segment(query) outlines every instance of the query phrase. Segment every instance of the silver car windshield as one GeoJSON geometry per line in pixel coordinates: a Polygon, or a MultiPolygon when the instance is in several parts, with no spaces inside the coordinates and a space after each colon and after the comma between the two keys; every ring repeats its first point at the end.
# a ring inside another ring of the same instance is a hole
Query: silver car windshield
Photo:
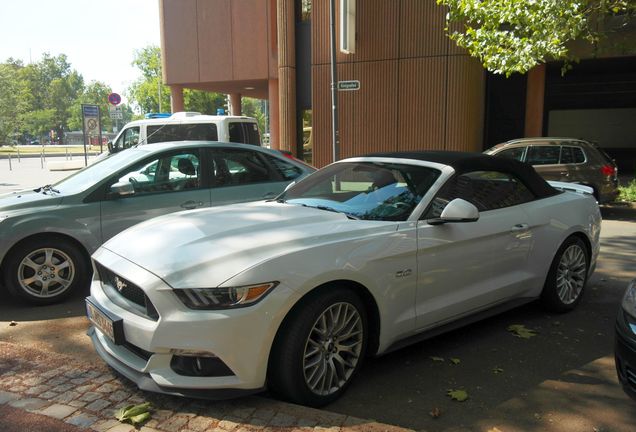
{"type": "Polygon", "coordinates": [[[139,148],[133,148],[113,154],[86,167],[53,185],[53,187],[63,194],[75,194],[86,190],[90,188],[114,173],[118,170],[148,155],[149,151],[139,148]]]}
{"type": "Polygon", "coordinates": [[[397,221],[406,220],[440,174],[439,170],[422,166],[390,163],[366,162],[346,162],[332,165],[314,174],[291,188],[279,197],[278,201],[331,211],[341,212],[354,219],[397,221]]]}

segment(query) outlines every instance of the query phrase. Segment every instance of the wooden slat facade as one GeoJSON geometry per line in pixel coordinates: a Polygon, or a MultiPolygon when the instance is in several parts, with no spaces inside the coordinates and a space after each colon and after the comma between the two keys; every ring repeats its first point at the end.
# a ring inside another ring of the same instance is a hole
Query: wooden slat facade
{"type": "MultiPolygon", "coordinates": [[[[360,80],[360,91],[339,91],[340,158],[381,151],[438,149],[480,151],[482,147],[484,104],[484,73],[479,63],[471,59],[444,35],[445,10],[437,5],[434,0],[358,0],[356,15],[357,38],[355,55],[338,54],[338,80],[360,80]]],[[[329,1],[313,2],[312,18],[312,67],[313,163],[320,168],[332,161],[330,70],[329,65],[329,1]]]]}

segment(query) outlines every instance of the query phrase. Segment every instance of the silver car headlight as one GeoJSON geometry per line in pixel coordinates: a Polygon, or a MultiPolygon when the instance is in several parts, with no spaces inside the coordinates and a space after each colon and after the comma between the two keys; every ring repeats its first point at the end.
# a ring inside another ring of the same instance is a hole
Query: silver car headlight
{"type": "Polygon", "coordinates": [[[211,310],[228,309],[244,307],[252,305],[256,303],[266,296],[274,287],[278,285],[278,281],[246,286],[234,287],[201,288],[183,289],[174,289],[177,296],[189,309],[204,310],[211,310]]]}
{"type": "Polygon", "coordinates": [[[622,301],[622,307],[624,311],[632,317],[636,319],[636,279],[633,279],[629,284],[622,301]]]}

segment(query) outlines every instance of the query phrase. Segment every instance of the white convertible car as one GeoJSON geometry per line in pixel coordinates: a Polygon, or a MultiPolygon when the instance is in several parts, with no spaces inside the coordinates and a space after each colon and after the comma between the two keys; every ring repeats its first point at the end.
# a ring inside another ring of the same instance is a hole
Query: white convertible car
{"type": "Polygon", "coordinates": [[[578,305],[599,253],[600,211],[588,187],[560,185],[561,191],[548,184],[528,165],[512,160],[472,153],[426,152],[418,153],[389,153],[337,161],[294,185],[275,200],[176,213],[147,221],[127,230],[105,243],[93,256],[95,275],[86,308],[93,325],[89,332],[99,356],[144,390],[201,397],[228,397],[268,388],[285,399],[315,407],[334,401],[350,384],[365,356],[378,355],[537,298],[552,311],[567,311],[578,305]]]}

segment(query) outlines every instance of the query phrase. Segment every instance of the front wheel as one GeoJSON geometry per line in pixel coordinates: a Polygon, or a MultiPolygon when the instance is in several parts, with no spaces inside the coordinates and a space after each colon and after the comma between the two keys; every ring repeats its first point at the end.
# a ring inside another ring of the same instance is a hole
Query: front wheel
{"type": "Polygon", "coordinates": [[[581,300],[587,280],[590,259],[585,245],[581,239],[577,237],[569,237],[560,247],[551,265],[541,297],[541,301],[546,308],[555,312],[566,312],[574,309],[581,300]]]}
{"type": "Polygon", "coordinates": [[[327,404],[337,399],[346,389],[361,366],[367,343],[367,319],[364,306],[357,295],[348,289],[334,288],[330,291],[323,291],[298,308],[285,323],[270,360],[269,377],[270,388],[284,398],[295,403],[317,407],[327,404]]]}
{"type": "Polygon", "coordinates": [[[3,266],[4,270],[4,283],[11,294],[28,302],[41,305],[50,304],[61,301],[77,289],[88,285],[90,274],[87,259],[81,250],[71,242],[66,239],[53,236],[49,238],[39,237],[25,241],[14,248],[7,257],[3,266]]]}

